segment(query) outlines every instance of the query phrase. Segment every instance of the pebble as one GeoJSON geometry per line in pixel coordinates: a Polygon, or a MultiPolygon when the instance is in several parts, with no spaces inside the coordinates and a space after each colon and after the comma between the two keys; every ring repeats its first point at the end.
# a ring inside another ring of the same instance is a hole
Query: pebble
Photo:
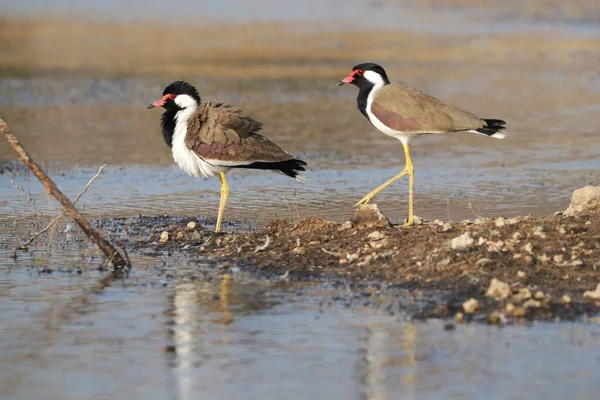
{"type": "Polygon", "coordinates": [[[525,309],[522,307],[517,307],[510,303],[506,306],[505,310],[506,314],[515,317],[521,317],[525,315],[526,313],[525,309]]]}
{"type": "Polygon", "coordinates": [[[456,329],[455,325],[451,323],[446,323],[444,326],[444,330],[448,331],[452,331],[456,329]]]}
{"type": "Polygon", "coordinates": [[[584,299],[585,298],[596,300],[600,299],[600,283],[599,283],[594,291],[585,291],[583,295],[584,299]]]}
{"type": "Polygon", "coordinates": [[[347,221],[341,225],[339,229],[339,231],[341,231],[351,229],[353,228],[353,225],[351,221],[347,221]]]}
{"type": "Polygon", "coordinates": [[[187,229],[195,229],[197,225],[197,223],[193,221],[189,221],[187,225],[187,229]]]}
{"type": "Polygon", "coordinates": [[[159,241],[160,243],[164,243],[168,241],[169,239],[169,233],[167,231],[163,231],[160,236],[159,241]]]}
{"type": "Polygon", "coordinates": [[[196,241],[201,239],[202,238],[202,234],[200,232],[196,231],[192,232],[190,237],[191,239],[196,241]]]}
{"type": "Polygon", "coordinates": [[[446,223],[442,225],[442,231],[448,231],[452,229],[452,224],[448,223],[446,223]]]}
{"type": "Polygon", "coordinates": [[[472,245],[474,241],[474,240],[470,232],[466,232],[461,235],[452,239],[450,243],[451,248],[455,250],[461,250],[466,248],[472,245]]]}
{"type": "Polygon", "coordinates": [[[520,239],[522,236],[521,232],[515,232],[512,236],[513,239],[516,240],[520,239]]]}
{"type": "Polygon", "coordinates": [[[454,318],[455,322],[459,324],[463,322],[464,316],[464,314],[460,312],[459,312],[457,313],[456,313],[454,318]]]}
{"type": "Polygon", "coordinates": [[[379,231],[372,231],[367,237],[368,239],[375,240],[380,240],[384,238],[385,236],[384,234],[379,231]]]}
{"type": "Polygon", "coordinates": [[[523,305],[524,308],[538,308],[542,306],[542,304],[540,301],[532,299],[528,299],[523,305]]]}
{"type": "Polygon", "coordinates": [[[566,230],[565,228],[561,226],[560,228],[559,226],[558,232],[561,234],[566,234],[566,230]]]}
{"type": "Polygon", "coordinates": [[[544,300],[545,298],[545,294],[541,291],[539,290],[535,293],[534,298],[537,300],[544,300]]]}
{"type": "Polygon", "coordinates": [[[472,298],[463,303],[463,308],[465,312],[470,314],[476,312],[479,308],[479,303],[476,299],[472,298]]]}
{"type": "Polygon", "coordinates": [[[487,291],[486,294],[487,297],[492,297],[496,298],[503,299],[507,298],[511,293],[510,286],[506,283],[495,278],[493,278],[487,291]]]}
{"type": "Polygon", "coordinates": [[[176,239],[180,239],[184,237],[184,236],[183,232],[179,231],[178,233],[177,231],[176,238],[176,239]]]}
{"type": "Polygon", "coordinates": [[[517,272],[517,276],[520,278],[524,278],[526,277],[526,273],[520,270],[517,272]]]}
{"type": "Polygon", "coordinates": [[[529,242],[521,248],[523,249],[522,250],[529,253],[532,253],[533,247],[531,243],[529,242]]]}
{"type": "Polygon", "coordinates": [[[368,244],[374,249],[378,249],[386,245],[387,245],[387,239],[386,239],[384,234],[378,231],[375,231],[370,233],[367,237],[367,238],[371,240],[368,244]]]}
{"type": "Polygon", "coordinates": [[[556,263],[562,263],[564,260],[564,256],[560,254],[556,254],[558,255],[553,256],[553,261],[556,263]]]}
{"type": "Polygon", "coordinates": [[[413,225],[416,226],[423,225],[425,221],[424,218],[418,217],[420,216],[413,215],[413,225]]]}
{"type": "Polygon", "coordinates": [[[500,228],[506,225],[506,218],[502,217],[498,217],[495,222],[495,226],[500,228]]]}
{"type": "Polygon", "coordinates": [[[560,302],[563,304],[570,304],[572,300],[571,300],[570,296],[566,295],[563,295],[561,298],[560,302]]]}
{"type": "Polygon", "coordinates": [[[500,240],[496,242],[488,242],[488,251],[491,252],[500,252],[505,244],[504,241],[500,240]]]}

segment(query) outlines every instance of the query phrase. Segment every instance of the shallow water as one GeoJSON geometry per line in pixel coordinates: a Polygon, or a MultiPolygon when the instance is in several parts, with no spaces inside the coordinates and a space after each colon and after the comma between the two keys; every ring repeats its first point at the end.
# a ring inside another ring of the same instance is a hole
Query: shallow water
{"type": "Polygon", "coordinates": [[[4,297],[0,341],[2,358],[1,393],[3,398],[162,398],[185,399],[198,398],[223,399],[246,397],[273,399],[284,397],[292,399],[316,399],[469,398],[593,398],[600,386],[595,373],[600,362],[600,329],[597,324],[536,324],[528,328],[516,327],[500,329],[483,325],[460,326],[454,331],[444,331],[444,321],[410,322],[401,313],[392,316],[369,303],[347,307],[344,301],[331,301],[337,296],[353,296],[332,289],[302,288],[282,282],[254,281],[239,273],[194,281],[184,278],[186,265],[171,264],[175,278],[155,278],[151,260],[139,259],[130,279],[115,283],[99,296],[93,296],[65,321],[56,322],[56,309],[83,290],[94,279],[95,273],[73,276],[66,274],[38,275],[34,269],[18,269],[0,272],[0,290],[4,297]]]}
{"type": "MultiPolygon", "coordinates": [[[[403,168],[401,144],[375,131],[355,108],[355,88],[333,86],[355,64],[366,59],[382,62],[393,81],[400,80],[483,116],[508,120],[508,138],[500,141],[468,134],[419,138],[411,147],[416,173],[415,214],[429,219],[458,220],[481,216],[548,215],[567,206],[571,191],[586,184],[600,185],[599,111],[600,103],[600,31],[595,7],[573,1],[569,9],[547,7],[544,1],[493,3],[458,0],[438,8],[435,0],[373,3],[340,1],[289,3],[266,0],[245,8],[236,2],[176,2],[188,11],[170,19],[168,29],[158,24],[77,27],[78,17],[55,24],[53,18],[34,19],[22,26],[9,18],[0,22],[0,111],[26,147],[72,199],[102,164],[109,164],[78,204],[92,219],[165,214],[197,218],[210,229],[217,213],[218,181],[191,179],[174,165],[158,130],[159,110],[144,110],[171,80],[186,78],[198,86],[204,98],[232,102],[266,123],[264,133],[309,163],[307,186],[275,174],[238,171],[228,176],[231,192],[225,215],[225,229],[248,229],[274,217],[295,218],[312,215],[343,221],[349,218],[354,202],[403,168]],[[254,24],[257,20],[284,23],[285,30],[254,24]]],[[[357,298],[353,292],[322,285],[257,280],[238,271],[226,279],[217,268],[165,256],[154,258],[132,253],[135,267],[130,276],[97,294],[87,293],[99,277],[102,259],[89,243],[63,222],[14,261],[11,257],[15,244],[46,224],[59,211],[38,182],[13,163],[13,151],[0,140],[0,385],[1,398],[197,398],[224,399],[245,397],[306,399],[484,398],[593,398],[600,388],[594,372],[600,362],[600,331],[596,322],[544,324],[501,329],[475,324],[444,331],[444,321],[414,322],[405,317],[407,293],[394,293],[376,300],[357,298]],[[382,310],[393,303],[394,315],[382,310]]],[[[174,3],[120,2],[109,1],[69,2],[0,2],[3,13],[29,16],[52,13],[77,13],[87,19],[122,21],[160,20],[174,3]]],[[[384,213],[397,222],[406,216],[407,181],[400,181],[375,198],[384,213]]]]}

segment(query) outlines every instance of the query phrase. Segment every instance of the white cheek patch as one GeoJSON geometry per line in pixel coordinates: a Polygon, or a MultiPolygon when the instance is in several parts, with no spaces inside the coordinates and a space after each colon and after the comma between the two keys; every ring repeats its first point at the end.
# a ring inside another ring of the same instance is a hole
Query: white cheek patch
{"type": "Polygon", "coordinates": [[[196,108],[199,106],[195,99],[192,97],[188,95],[184,94],[177,96],[174,101],[179,107],[183,109],[192,108],[196,108]]]}
{"type": "Polygon", "coordinates": [[[366,79],[374,85],[382,85],[386,83],[383,79],[381,75],[373,71],[365,71],[363,76],[366,79]]]}

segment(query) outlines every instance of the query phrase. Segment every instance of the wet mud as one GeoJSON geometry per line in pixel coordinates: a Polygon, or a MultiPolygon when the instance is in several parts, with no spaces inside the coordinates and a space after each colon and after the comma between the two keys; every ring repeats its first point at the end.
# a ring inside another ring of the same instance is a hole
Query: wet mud
{"type": "Polygon", "coordinates": [[[596,314],[600,309],[600,299],[593,293],[600,280],[600,208],[596,207],[581,214],[567,216],[560,213],[551,217],[478,218],[455,223],[436,221],[420,221],[419,225],[408,228],[392,224],[380,214],[378,218],[357,214],[349,221],[341,223],[310,217],[294,221],[275,220],[256,230],[230,229],[230,233],[211,233],[212,226],[189,218],[147,217],[111,220],[111,230],[119,230],[130,238],[127,245],[147,255],[163,256],[183,253],[204,263],[208,260],[221,270],[240,269],[251,271],[267,278],[306,281],[316,280],[350,286],[366,297],[384,292],[390,294],[399,289],[410,291],[409,299],[420,298],[419,307],[411,306],[413,318],[454,318],[458,321],[474,319],[500,324],[538,320],[571,320],[596,314]]]}

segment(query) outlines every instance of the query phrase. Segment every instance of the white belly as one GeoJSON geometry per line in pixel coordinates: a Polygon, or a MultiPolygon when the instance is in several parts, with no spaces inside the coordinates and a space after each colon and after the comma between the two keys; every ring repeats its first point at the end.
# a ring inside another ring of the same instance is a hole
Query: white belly
{"type": "Polygon", "coordinates": [[[180,111],[176,115],[176,121],[174,133],[172,140],[172,152],[174,160],[179,166],[184,171],[192,176],[206,178],[218,176],[222,172],[227,172],[230,168],[224,166],[214,165],[206,161],[199,157],[191,150],[186,146],[185,139],[187,132],[187,121],[189,117],[195,110],[189,110],[185,109],[180,111]]]}

